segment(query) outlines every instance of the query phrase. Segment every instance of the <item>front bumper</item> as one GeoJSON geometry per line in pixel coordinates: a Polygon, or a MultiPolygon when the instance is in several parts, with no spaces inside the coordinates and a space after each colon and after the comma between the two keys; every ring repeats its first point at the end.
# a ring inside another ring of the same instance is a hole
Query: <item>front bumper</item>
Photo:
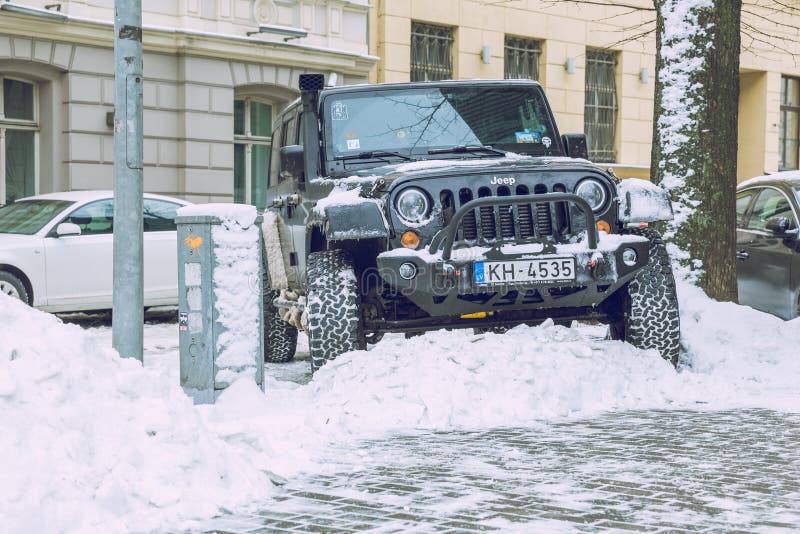
{"type": "Polygon", "coordinates": [[[396,249],[377,256],[377,264],[381,279],[432,317],[459,317],[463,315],[488,313],[500,315],[522,310],[580,308],[595,307],[632,278],[648,262],[649,242],[644,237],[598,234],[592,211],[582,198],[570,194],[547,194],[497,198],[492,197],[471,201],[457,212],[449,225],[436,235],[429,250],[396,249]],[[585,213],[587,234],[582,242],[575,244],[559,244],[555,242],[518,244],[510,243],[496,243],[489,246],[454,249],[454,241],[458,226],[466,212],[487,205],[507,205],[511,202],[573,202],[585,213]],[[488,284],[476,282],[475,265],[482,262],[527,261],[570,258],[574,259],[575,273],[574,280],[507,282],[488,284]],[[636,251],[637,262],[628,266],[623,260],[623,253],[627,248],[636,251]],[[408,279],[400,275],[402,264],[414,265],[416,275],[408,279]]]}

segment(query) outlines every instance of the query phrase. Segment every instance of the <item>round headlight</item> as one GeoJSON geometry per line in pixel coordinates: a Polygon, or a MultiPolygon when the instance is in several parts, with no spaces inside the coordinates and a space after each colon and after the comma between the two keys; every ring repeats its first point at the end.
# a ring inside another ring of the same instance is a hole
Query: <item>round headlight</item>
{"type": "Polygon", "coordinates": [[[606,189],[599,181],[592,179],[585,179],[579,183],[575,190],[575,194],[576,194],[585,200],[593,211],[597,212],[605,205],[607,196],[606,189]]]}
{"type": "Polygon", "coordinates": [[[420,223],[428,217],[430,210],[430,203],[426,194],[418,188],[408,188],[400,193],[396,200],[396,208],[401,218],[410,223],[420,223]]]}

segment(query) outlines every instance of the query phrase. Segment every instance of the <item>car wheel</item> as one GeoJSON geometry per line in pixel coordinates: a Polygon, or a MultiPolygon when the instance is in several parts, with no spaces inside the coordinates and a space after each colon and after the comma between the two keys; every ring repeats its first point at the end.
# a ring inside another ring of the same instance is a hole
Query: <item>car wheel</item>
{"type": "Polygon", "coordinates": [[[263,281],[263,316],[264,338],[264,361],[270,363],[284,363],[292,361],[295,355],[298,335],[297,328],[285,321],[279,316],[278,311],[273,302],[280,294],[276,291],[271,289],[271,283],[269,273],[266,266],[264,266],[263,281]]]}
{"type": "Polygon", "coordinates": [[[647,265],[638,271],[635,276],[610,302],[612,307],[609,311],[609,334],[612,339],[623,340],[641,349],[657,349],[662,357],[676,366],[680,355],[680,320],[676,287],[669,256],[664,243],[659,233],[652,229],[629,229],[625,233],[644,236],[650,241],[649,257],[647,265]]]}
{"type": "Polygon", "coordinates": [[[0,293],[20,300],[29,305],[31,304],[29,294],[24,284],[17,276],[5,271],[0,271],[0,293]]]}
{"type": "Polygon", "coordinates": [[[362,329],[359,288],[352,259],[345,250],[327,250],[310,254],[308,258],[308,333],[312,372],[316,371],[327,362],[348,351],[366,349],[366,340],[362,329]]]}

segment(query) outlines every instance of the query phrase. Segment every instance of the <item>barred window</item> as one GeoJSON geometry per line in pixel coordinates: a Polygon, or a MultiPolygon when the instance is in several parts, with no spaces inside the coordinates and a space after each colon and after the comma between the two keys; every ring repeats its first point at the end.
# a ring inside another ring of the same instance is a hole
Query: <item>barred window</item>
{"type": "Polygon", "coordinates": [[[617,116],[616,69],[616,53],[600,50],[587,50],[586,57],[585,102],[585,111],[584,126],[587,138],[589,160],[600,162],[616,162],[615,144],[617,116]]]}
{"type": "Polygon", "coordinates": [[[449,27],[412,22],[411,37],[411,81],[433,81],[453,78],[453,63],[452,59],[453,35],[453,28],[449,27]]]}
{"type": "Polygon", "coordinates": [[[504,77],[507,79],[526,79],[539,80],[539,61],[541,54],[541,43],[537,40],[506,36],[505,39],[505,60],[504,77]]]}
{"type": "Polygon", "coordinates": [[[789,170],[798,169],[799,165],[798,157],[800,153],[800,79],[783,76],[781,82],[781,99],[779,133],[779,151],[780,159],[779,170],[789,170]]]}

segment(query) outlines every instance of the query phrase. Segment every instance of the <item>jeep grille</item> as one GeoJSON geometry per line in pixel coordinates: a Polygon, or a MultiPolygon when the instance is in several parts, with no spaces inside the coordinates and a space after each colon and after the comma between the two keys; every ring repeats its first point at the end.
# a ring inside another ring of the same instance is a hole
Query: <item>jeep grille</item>
{"type": "MultiPolygon", "coordinates": [[[[467,214],[463,219],[457,234],[457,241],[466,241],[471,243],[505,241],[542,241],[559,238],[570,231],[569,211],[564,201],[555,203],[513,204],[494,207],[488,206],[481,207],[467,214]]],[[[484,197],[538,194],[567,191],[563,185],[557,184],[550,191],[545,184],[537,184],[531,191],[527,185],[501,186],[494,189],[487,187],[481,187],[476,190],[463,188],[456,192],[449,190],[441,191],[440,199],[443,210],[445,224],[449,224],[450,220],[457,209],[471,200],[484,197]]]]}

